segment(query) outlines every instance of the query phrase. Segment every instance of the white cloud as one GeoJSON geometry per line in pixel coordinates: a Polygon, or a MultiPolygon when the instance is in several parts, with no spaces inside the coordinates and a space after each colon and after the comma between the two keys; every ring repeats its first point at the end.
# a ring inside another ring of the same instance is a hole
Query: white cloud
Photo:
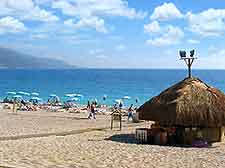
{"type": "Polygon", "coordinates": [[[121,51],[126,49],[126,46],[123,44],[120,44],[114,48],[118,51],[121,51]]]}
{"type": "Polygon", "coordinates": [[[174,45],[180,43],[181,39],[183,39],[184,35],[183,31],[178,27],[176,27],[169,25],[161,34],[161,35],[152,39],[147,40],[146,43],[151,45],[161,47],[161,46],[165,46],[174,45]]]}
{"type": "Polygon", "coordinates": [[[44,4],[52,2],[52,0],[34,0],[36,4],[44,4]]]}
{"type": "Polygon", "coordinates": [[[44,39],[48,38],[48,35],[46,34],[33,34],[31,37],[31,38],[36,39],[44,39]]]}
{"type": "Polygon", "coordinates": [[[111,35],[107,36],[108,39],[113,40],[120,41],[124,39],[122,36],[118,35],[111,35]]]}
{"type": "Polygon", "coordinates": [[[178,18],[182,18],[183,16],[182,14],[173,3],[163,3],[163,5],[156,7],[153,12],[151,16],[149,17],[153,20],[157,19],[158,20],[168,20],[178,18]]]}
{"type": "Polygon", "coordinates": [[[206,69],[210,69],[208,68],[215,69],[224,69],[225,53],[225,49],[223,48],[213,48],[215,47],[211,48],[214,50],[211,51],[206,53],[205,56],[206,57],[201,57],[201,61],[196,63],[200,64],[199,65],[198,67],[200,67],[206,69]]]}
{"type": "Polygon", "coordinates": [[[158,22],[156,21],[154,21],[148,24],[144,25],[144,31],[147,33],[158,33],[162,30],[161,29],[158,22]]]}
{"type": "Polygon", "coordinates": [[[214,45],[210,45],[208,48],[208,53],[213,53],[217,51],[219,49],[214,45]]]}
{"type": "Polygon", "coordinates": [[[100,0],[102,1],[96,0],[72,0],[68,1],[62,0],[60,1],[54,1],[52,5],[52,7],[57,9],[61,9],[64,14],[66,15],[82,17],[99,16],[104,16],[108,15],[115,16],[121,16],[133,19],[136,18],[143,18],[148,14],[145,12],[141,11],[137,11],[133,8],[129,8],[128,3],[127,1],[123,0],[100,0]]]}
{"type": "Polygon", "coordinates": [[[19,0],[21,1],[15,0],[1,0],[0,3],[0,7],[1,9],[0,14],[4,14],[3,15],[7,14],[11,14],[12,12],[17,13],[21,12],[28,11],[34,7],[33,1],[31,0],[19,0]]]}
{"type": "MultiPolygon", "coordinates": [[[[212,57],[216,57],[220,59],[220,58],[224,57],[222,58],[225,58],[225,49],[217,49],[216,51],[212,52],[211,52],[209,56],[212,57]]],[[[212,58],[214,59],[216,58],[212,58]]]]}
{"type": "Polygon", "coordinates": [[[223,34],[225,30],[225,9],[210,9],[194,14],[189,12],[186,16],[188,21],[189,27],[189,29],[193,32],[197,33],[203,36],[218,36],[223,35],[223,34]]]}
{"type": "Polygon", "coordinates": [[[102,49],[93,49],[89,51],[89,54],[92,55],[97,59],[99,59],[99,60],[108,58],[108,56],[106,56],[103,52],[105,51],[102,49]]]}
{"type": "Polygon", "coordinates": [[[108,32],[107,28],[105,26],[104,20],[97,17],[91,17],[87,18],[83,18],[78,21],[78,23],[77,21],[75,24],[73,19],[69,19],[65,21],[64,22],[65,25],[76,28],[94,28],[96,31],[106,33],[108,32]]]}
{"type": "Polygon", "coordinates": [[[0,34],[9,33],[16,33],[26,31],[27,29],[23,23],[16,19],[12,17],[8,16],[7,17],[1,18],[0,21],[0,34]]]}
{"type": "Polygon", "coordinates": [[[128,18],[133,19],[138,19],[143,18],[145,17],[147,13],[146,12],[138,11],[136,9],[128,7],[128,2],[124,0],[100,0],[102,1],[96,0],[71,0],[67,1],[65,0],[62,0],[58,1],[53,1],[52,6],[52,8],[56,9],[60,9],[64,15],[73,16],[73,20],[71,19],[65,21],[65,24],[76,27],[77,28],[86,28],[84,27],[94,28],[99,32],[107,33],[108,31],[105,26],[105,22],[103,18],[103,17],[110,16],[119,16],[128,18]],[[75,23],[74,24],[74,20],[79,20],[75,23]]]}
{"type": "Polygon", "coordinates": [[[193,44],[199,44],[201,42],[198,40],[192,39],[188,39],[187,42],[193,44]]]}
{"type": "Polygon", "coordinates": [[[103,52],[103,49],[93,49],[89,51],[90,56],[91,55],[95,55],[103,52]]]}
{"type": "Polygon", "coordinates": [[[10,16],[22,19],[23,20],[36,20],[46,22],[58,21],[59,19],[58,17],[54,15],[50,12],[44,9],[42,9],[38,6],[31,0],[1,0],[0,3],[0,15],[3,16],[10,16]]]}
{"type": "Polygon", "coordinates": [[[46,22],[52,22],[59,21],[59,18],[51,13],[52,12],[49,12],[45,10],[41,9],[37,6],[31,10],[28,14],[24,16],[24,19],[31,20],[41,21],[46,22]]]}
{"type": "Polygon", "coordinates": [[[223,48],[219,48],[213,45],[212,45],[208,47],[208,52],[207,50],[208,58],[216,59],[214,57],[218,58],[217,59],[221,58],[225,58],[225,49],[223,48]]]}
{"type": "Polygon", "coordinates": [[[70,3],[66,1],[54,1],[52,4],[52,8],[57,9],[61,9],[63,14],[67,15],[72,16],[78,15],[78,12],[76,8],[70,3]]]}
{"type": "Polygon", "coordinates": [[[104,59],[108,58],[106,55],[102,54],[94,56],[98,59],[104,59]]]}

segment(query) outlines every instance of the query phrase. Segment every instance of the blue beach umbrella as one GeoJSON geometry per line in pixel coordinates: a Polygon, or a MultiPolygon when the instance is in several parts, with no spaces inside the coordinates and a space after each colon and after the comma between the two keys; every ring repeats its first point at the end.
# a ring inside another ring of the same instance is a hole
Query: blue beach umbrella
{"type": "Polygon", "coordinates": [[[12,97],[16,98],[22,98],[22,96],[20,95],[16,95],[12,97]]]}
{"type": "Polygon", "coordinates": [[[123,104],[123,101],[121,99],[117,99],[116,98],[115,103],[120,104],[120,103],[123,104]]]}
{"type": "Polygon", "coordinates": [[[50,102],[60,102],[60,98],[56,95],[55,94],[51,94],[49,95],[50,99],[50,102]]]}
{"type": "Polygon", "coordinates": [[[75,102],[79,101],[79,98],[74,97],[74,98],[69,99],[68,102],[75,102]]]}
{"type": "Polygon", "coordinates": [[[81,94],[74,94],[75,96],[73,97],[83,97],[83,95],[81,94]]]}
{"type": "Polygon", "coordinates": [[[67,97],[71,98],[76,96],[76,94],[65,94],[65,97],[67,97]]]}
{"type": "Polygon", "coordinates": [[[35,92],[32,92],[31,95],[34,96],[39,96],[39,93],[35,92]]]}
{"type": "Polygon", "coordinates": [[[32,97],[29,101],[33,103],[34,104],[38,104],[41,100],[42,102],[42,99],[38,97],[32,97]]]}
{"type": "Polygon", "coordinates": [[[73,97],[75,98],[70,99],[73,101],[79,101],[79,98],[73,97]]]}
{"type": "Polygon", "coordinates": [[[16,95],[12,97],[15,99],[18,100],[24,98],[20,95],[16,95]]]}
{"type": "Polygon", "coordinates": [[[33,100],[42,101],[42,99],[38,97],[33,97],[29,100],[33,100]]]}
{"type": "Polygon", "coordinates": [[[30,102],[36,102],[34,101],[38,102],[42,101],[42,99],[38,97],[32,97],[30,100],[30,102]]]}
{"type": "Polygon", "coordinates": [[[127,100],[132,98],[129,96],[125,96],[121,99],[127,99],[127,100]]]}
{"type": "Polygon", "coordinates": [[[8,95],[16,95],[16,92],[12,92],[10,91],[5,93],[8,95]]]}
{"type": "Polygon", "coordinates": [[[30,93],[26,92],[20,91],[18,92],[17,93],[17,94],[26,96],[30,96],[30,93]]]}
{"type": "Polygon", "coordinates": [[[59,97],[55,94],[50,94],[49,97],[59,97]]]}
{"type": "Polygon", "coordinates": [[[7,94],[4,100],[5,101],[10,101],[15,98],[12,97],[16,95],[16,92],[15,92],[10,91],[5,93],[7,94]]]}

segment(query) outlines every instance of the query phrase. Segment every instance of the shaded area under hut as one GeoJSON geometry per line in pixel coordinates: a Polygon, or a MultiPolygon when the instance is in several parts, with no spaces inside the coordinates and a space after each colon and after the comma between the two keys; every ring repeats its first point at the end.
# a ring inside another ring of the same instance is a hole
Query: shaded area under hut
{"type": "Polygon", "coordinates": [[[152,125],[152,129],[148,130],[150,138],[154,138],[156,143],[157,136],[160,139],[158,143],[165,144],[174,144],[172,143],[181,144],[186,144],[190,145],[197,142],[199,140],[203,140],[208,143],[216,142],[221,141],[225,141],[225,95],[221,91],[206,84],[199,79],[191,77],[193,78],[186,78],[162,92],[158,96],[154,97],[142,105],[138,110],[139,119],[144,120],[155,121],[155,124],[152,125]],[[157,131],[157,135],[155,133],[157,131]]]}

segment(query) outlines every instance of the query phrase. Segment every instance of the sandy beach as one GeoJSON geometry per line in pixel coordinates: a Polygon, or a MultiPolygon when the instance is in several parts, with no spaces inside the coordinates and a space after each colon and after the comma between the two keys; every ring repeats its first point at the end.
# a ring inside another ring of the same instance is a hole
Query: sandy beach
{"type": "Polygon", "coordinates": [[[214,167],[224,167],[225,163],[225,143],[217,143],[209,148],[194,148],[174,147],[151,145],[145,145],[137,144],[134,136],[135,128],[140,127],[149,127],[149,122],[135,123],[128,123],[124,117],[122,132],[117,129],[110,131],[110,116],[106,115],[97,115],[97,120],[90,120],[86,119],[87,115],[82,113],[78,114],[62,112],[48,112],[44,111],[30,112],[19,112],[13,115],[11,111],[1,110],[0,117],[0,167],[25,168],[29,168],[33,167],[40,168],[73,168],[82,167],[86,168],[101,167],[205,167],[209,168],[214,167]]]}
{"type": "Polygon", "coordinates": [[[200,1],[188,0],[55,0],[0,0],[0,168],[225,168],[225,13],[225,0],[204,0],[200,1]]]}

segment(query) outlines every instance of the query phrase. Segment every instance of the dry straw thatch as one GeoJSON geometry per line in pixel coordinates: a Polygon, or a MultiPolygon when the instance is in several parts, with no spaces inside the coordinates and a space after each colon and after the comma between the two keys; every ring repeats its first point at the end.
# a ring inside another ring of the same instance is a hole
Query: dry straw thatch
{"type": "Polygon", "coordinates": [[[225,95],[219,90],[209,86],[200,80],[196,78],[187,78],[182,81],[165,90],[159,95],[155,97],[148,101],[144,104],[138,109],[139,115],[139,119],[145,120],[158,121],[161,125],[168,126],[183,126],[187,127],[191,126],[210,127],[214,127],[225,126],[225,95]]]}

